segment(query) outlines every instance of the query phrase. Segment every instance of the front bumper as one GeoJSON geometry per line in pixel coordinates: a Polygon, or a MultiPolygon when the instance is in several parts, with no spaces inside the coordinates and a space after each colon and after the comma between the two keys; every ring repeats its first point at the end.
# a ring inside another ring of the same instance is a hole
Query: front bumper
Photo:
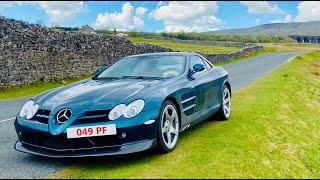
{"type": "Polygon", "coordinates": [[[155,146],[156,146],[156,140],[146,140],[142,141],[137,142],[124,144],[120,146],[115,146],[101,147],[93,148],[71,149],[64,149],[64,150],[48,148],[29,144],[18,141],[16,143],[13,148],[18,151],[30,154],[48,157],[60,158],[73,157],[83,157],[102,156],[106,156],[126,154],[134,153],[143,151],[151,148],[155,146]]]}
{"type": "MultiPolygon", "coordinates": [[[[153,147],[156,145],[156,141],[158,125],[157,117],[158,115],[158,110],[154,110],[139,114],[138,116],[130,120],[112,121],[107,122],[104,124],[115,124],[117,128],[117,135],[110,135],[93,137],[89,137],[70,139],[67,138],[66,130],[59,134],[53,134],[50,130],[49,125],[20,118],[16,118],[15,123],[15,128],[18,135],[18,140],[14,146],[15,150],[26,153],[31,154],[49,157],[79,157],[98,156],[117,155],[133,153],[143,151],[153,147]],[[145,123],[151,120],[152,123],[145,123]]],[[[70,126],[72,127],[103,125],[101,124],[89,123],[91,124],[85,124],[70,126]]]]}

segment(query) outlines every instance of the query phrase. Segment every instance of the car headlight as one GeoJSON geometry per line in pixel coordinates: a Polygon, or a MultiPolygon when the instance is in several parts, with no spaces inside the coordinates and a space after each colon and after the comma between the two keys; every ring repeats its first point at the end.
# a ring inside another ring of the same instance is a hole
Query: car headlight
{"type": "Polygon", "coordinates": [[[38,110],[39,106],[38,104],[34,104],[34,101],[32,100],[30,100],[26,102],[21,109],[20,113],[19,114],[20,117],[26,117],[26,119],[30,119],[35,115],[38,110]]]}
{"type": "Polygon", "coordinates": [[[134,101],[127,106],[125,111],[123,115],[126,118],[131,118],[137,115],[143,110],[145,102],[141,99],[138,100],[134,101]]]}
{"type": "Polygon", "coordinates": [[[139,99],[134,101],[127,106],[124,104],[120,104],[116,106],[110,111],[108,116],[109,120],[113,120],[117,119],[123,115],[126,118],[131,118],[137,115],[143,110],[145,102],[141,99],[139,99]]]}
{"type": "Polygon", "coordinates": [[[126,106],[125,104],[120,104],[116,106],[110,111],[108,116],[109,120],[114,120],[118,118],[123,115],[124,110],[125,112],[126,106]]]}

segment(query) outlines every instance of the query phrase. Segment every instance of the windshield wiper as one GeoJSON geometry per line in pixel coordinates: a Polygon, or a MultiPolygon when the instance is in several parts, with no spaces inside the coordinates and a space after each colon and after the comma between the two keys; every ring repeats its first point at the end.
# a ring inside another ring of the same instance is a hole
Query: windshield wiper
{"type": "Polygon", "coordinates": [[[126,78],[139,79],[162,79],[162,77],[147,76],[122,76],[122,78],[126,78]]]}
{"type": "Polygon", "coordinates": [[[93,80],[103,80],[107,79],[110,80],[108,79],[112,80],[116,79],[120,79],[123,77],[98,77],[93,80]]]}

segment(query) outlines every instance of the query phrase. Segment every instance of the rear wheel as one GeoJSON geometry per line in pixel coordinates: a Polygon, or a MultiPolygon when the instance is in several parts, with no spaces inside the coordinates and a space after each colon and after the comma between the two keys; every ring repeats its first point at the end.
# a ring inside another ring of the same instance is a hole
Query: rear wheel
{"type": "Polygon", "coordinates": [[[227,120],[229,118],[231,111],[231,96],[230,89],[225,85],[224,85],[222,93],[221,104],[221,105],[220,109],[217,114],[220,121],[221,120],[227,120]]]}
{"type": "Polygon", "coordinates": [[[158,148],[162,153],[166,153],[170,152],[175,149],[176,146],[178,141],[179,133],[179,117],[177,109],[175,105],[170,101],[166,101],[162,108],[159,121],[158,140],[158,148]]]}

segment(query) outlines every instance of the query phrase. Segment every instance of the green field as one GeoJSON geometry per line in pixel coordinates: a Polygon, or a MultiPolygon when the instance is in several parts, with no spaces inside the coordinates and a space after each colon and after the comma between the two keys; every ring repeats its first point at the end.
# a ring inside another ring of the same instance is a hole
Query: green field
{"type": "Polygon", "coordinates": [[[147,43],[154,44],[170,48],[174,50],[183,51],[188,51],[204,53],[227,53],[234,52],[240,50],[240,48],[234,47],[214,46],[209,45],[191,44],[179,43],[168,40],[159,39],[155,39],[137,38],[130,38],[131,41],[135,43],[139,43],[143,42],[147,43]]]}
{"type": "Polygon", "coordinates": [[[190,178],[320,178],[320,136],[319,132],[320,122],[320,51],[298,57],[276,69],[251,85],[233,94],[233,109],[230,119],[224,122],[218,121],[207,121],[181,134],[179,143],[176,150],[171,153],[163,155],[153,152],[110,158],[106,157],[70,160],[74,165],[50,176],[56,178],[190,178]]]}
{"type": "Polygon", "coordinates": [[[320,50],[320,46],[319,44],[309,43],[258,43],[261,45],[266,49],[274,51],[283,51],[281,52],[288,51],[303,51],[305,52],[318,51],[320,50]]]}
{"type": "Polygon", "coordinates": [[[247,60],[252,57],[258,56],[264,54],[274,52],[286,52],[293,51],[306,52],[310,52],[320,50],[320,45],[318,44],[314,44],[308,43],[310,44],[289,43],[258,43],[264,47],[263,50],[255,51],[256,52],[251,52],[242,57],[235,58],[229,59],[225,61],[217,63],[214,65],[220,66],[225,64],[234,63],[234,62],[247,60]]]}
{"type": "MultiPolygon", "coordinates": [[[[129,36],[130,37],[151,38],[162,38],[160,37],[174,38],[184,40],[189,40],[210,41],[232,41],[252,43],[289,43],[294,42],[292,39],[286,36],[282,36],[260,35],[236,35],[218,34],[196,33],[195,32],[189,33],[180,32],[172,33],[174,32],[168,33],[163,33],[165,32],[160,33],[140,32],[126,32],[129,36]]],[[[112,35],[114,31],[101,30],[96,32],[99,32],[97,33],[112,35]]]]}

